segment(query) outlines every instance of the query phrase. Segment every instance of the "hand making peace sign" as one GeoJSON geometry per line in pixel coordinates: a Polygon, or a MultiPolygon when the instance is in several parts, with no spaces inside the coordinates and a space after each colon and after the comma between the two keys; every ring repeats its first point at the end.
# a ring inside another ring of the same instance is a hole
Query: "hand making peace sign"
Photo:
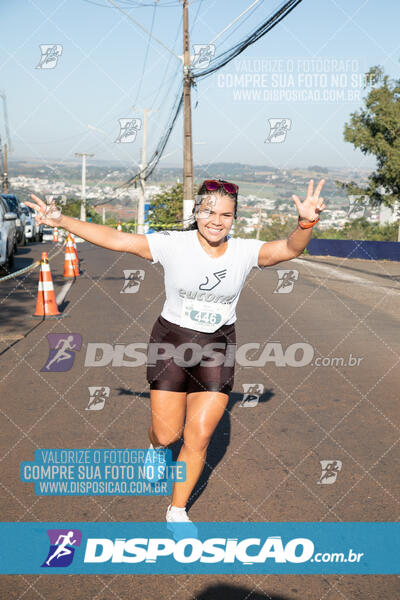
{"type": "Polygon", "coordinates": [[[50,204],[46,204],[42,199],[35,195],[31,193],[31,198],[36,201],[36,204],[25,200],[25,204],[27,205],[37,212],[35,218],[37,225],[43,223],[52,227],[58,227],[61,220],[61,211],[55,204],[53,199],[50,204]]]}
{"type": "Polygon", "coordinates": [[[313,189],[314,187],[314,180],[310,180],[308,185],[306,198],[302,203],[297,195],[291,195],[296,205],[300,217],[312,221],[319,218],[320,214],[326,207],[323,197],[318,197],[326,180],[323,179],[319,181],[314,193],[313,189]]]}

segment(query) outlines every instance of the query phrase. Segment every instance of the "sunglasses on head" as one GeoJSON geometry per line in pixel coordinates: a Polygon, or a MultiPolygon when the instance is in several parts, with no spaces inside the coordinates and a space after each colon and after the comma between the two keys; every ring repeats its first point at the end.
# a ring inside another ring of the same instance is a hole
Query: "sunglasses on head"
{"type": "Polygon", "coordinates": [[[228,194],[237,196],[239,187],[235,184],[223,180],[217,179],[219,180],[211,179],[203,181],[202,187],[204,186],[207,191],[216,191],[222,189],[228,194]]]}

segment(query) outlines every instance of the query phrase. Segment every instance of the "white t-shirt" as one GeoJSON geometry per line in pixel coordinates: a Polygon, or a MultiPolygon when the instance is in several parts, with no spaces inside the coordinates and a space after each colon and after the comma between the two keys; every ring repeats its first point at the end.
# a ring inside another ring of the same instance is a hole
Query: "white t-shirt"
{"type": "Polygon", "coordinates": [[[187,231],[166,231],[146,234],[153,259],[153,264],[159,262],[163,266],[166,298],[161,315],[170,322],[199,331],[211,332],[226,324],[233,324],[236,320],[236,306],[247,276],[253,267],[257,267],[259,250],[265,242],[260,240],[228,237],[228,245],[224,254],[217,258],[211,258],[200,244],[196,229],[187,231]]]}

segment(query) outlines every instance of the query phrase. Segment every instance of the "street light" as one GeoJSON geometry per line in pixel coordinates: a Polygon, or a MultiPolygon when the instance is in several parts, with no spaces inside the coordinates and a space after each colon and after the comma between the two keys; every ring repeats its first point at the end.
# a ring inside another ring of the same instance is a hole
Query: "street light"
{"type": "Polygon", "coordinates": [[[95,154],[87,153],[75,153],[75,156],[82,157],[82,172],[81,195],[81,200],[80,221],[86,221],[86,157],[93,157],[95,154]]]}

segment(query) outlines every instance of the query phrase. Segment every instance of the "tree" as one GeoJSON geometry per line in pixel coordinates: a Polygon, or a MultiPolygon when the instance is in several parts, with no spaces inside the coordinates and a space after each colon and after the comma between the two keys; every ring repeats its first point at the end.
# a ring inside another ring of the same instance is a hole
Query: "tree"
{"type": "Polygon", "coordinates": [[[270,218],[272,221],[270,225],[265,225],[261,228],[260,233],[260,240],[267,241],[271,241],[284,238],[288,238],[293,231],[297,225],[298,220],[296,217],[286,216],[281,217],[279,216],[274,216],[270,218]]]}
{"type": "MultiPolygon", "coordinates": [[[[67,203],[62,209],[63,214],[74,217],[80,219],[80,212],[81,200],[75,200],[67,199],[67,203]]],[[[101,217],[95,210],[92,206],[88,205],[86,207],[86,214],[87,220],[91,217],[92,222],[101,224],[102,220],[101,217]]]]}
{"type": "MultiPolygon", "coordinates": [[[[350,122],[345,124],[344,133],[344,139],[358,148],[366,155],[375,155],[377,164],[376,169],[368,178],[368,183],[364,188],[353,183],[336,182],[339,186],[345,189],[347,193],[357,196],[368,196],[372,205],[376,206],[382,204],[395,208],[400,198],[400,80],[392,80],[386,75],[381,67],[375,66],[370,69],[366,76],[366,82],[364,88],[370,90],[364,100],[364,107],[350,115],[350,122]]],[[[400,223],[399,221],[398,240],[400,242],[400,223]]]]}
{"type": "Polygon", "coordinates": [[[313,165],[308,167],[308,171],[312,171],[314,172],[326,174],[329,173],[329,169],[327,167],[323,167],[318,165],[313,165]]]}
{"type": "Polygon", "coordinates": [[[162,191],[151,199],[148,213],[146,221],[152,229],[161,230],[173,227],[182,229],[183,211],[183,184],[179,183],[174,186],[170,187],[163,186],[162,191]]]}
{"type": "Polygon", "coordinates": [[[377,223],[372,223],[363,217],[348,221],[343,228],[337,229],[332,227],[325,229],[316,229],[313,233],[314,238],[333,239],[347,239],[358,240],[381,241],[396,241],[397,235],[397,227],[396,223],[387,224],[382,226],[377,223]]]}

